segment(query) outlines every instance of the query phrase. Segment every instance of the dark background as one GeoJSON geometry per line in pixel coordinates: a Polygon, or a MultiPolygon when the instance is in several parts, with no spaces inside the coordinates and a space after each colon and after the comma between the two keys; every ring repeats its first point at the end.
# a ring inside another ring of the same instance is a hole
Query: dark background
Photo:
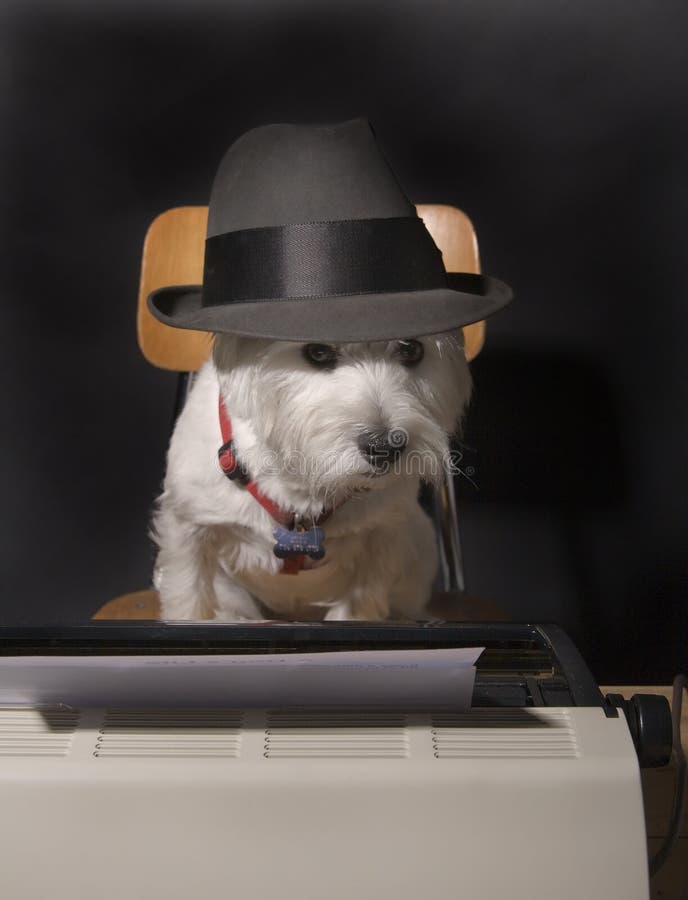
{"type": "Polygon", "coordinates": [[[476,391],[465,440],[477,449],[478,489],[462,484],[461,516],[468,585],[475,594],[496,600],[515,618],[557,622],[569,629],[601,682],[662,682],[686,664],[687,604],[688,383],[684,367],[688,325],[684,255],[688,201],[686,37],[688,9],[684,3],[580,0],[325,3],[101,3],[5,3],[1,8],[2,316],[2,520],[0,613],[4,622],[51,623],[86,617],[112,596],[148,585],[153,552],[145,534],[150,508],[161,481],[175,379],[146,365],[136,347],[134,321],[141,241],[155,215],[171,206],[206,203],[214,171],[229,142],[253,125],[276,121],[335,121],[366,114],[410,197],[417,202],[444,202],[462,207],[475,222],[485,270],[514,284],[518,300],[489,324],[487,348],[474,365],[476,391]]]}

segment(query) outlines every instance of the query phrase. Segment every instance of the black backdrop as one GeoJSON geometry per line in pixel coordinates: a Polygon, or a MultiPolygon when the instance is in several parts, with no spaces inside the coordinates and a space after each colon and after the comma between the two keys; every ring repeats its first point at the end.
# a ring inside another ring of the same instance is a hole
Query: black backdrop
{"type": "Polygon", "coordinates": [[[474,593],[497,600],[514,618],[556,621],[568,628],[602,681],[665,681],[686,659],[687,400],[684,348],[688,337],[684,257],[688,196],[686,32],[688,9],[680,2],[471,0],[361,3],[263,2],[75,3],[3,3],[0,112],[2,176],[2,470],[1,613],[3,622],[56,622],[88,616],[112,595],[147,586],[153,554],[146,533],[149,509],[159,487],[174,393],[174,377],[147,367],[135,347],[134,310],[142,236],[155,214],[174,205],[205,203],[214,170],[227,145],[248,127],[272,121],[334,121],[367,114],[411,199],[459,205],[471,215],[478,231],[484,268],[514,284],[518,301],[490,323],[486,349],[475,365],[476,394],[465,438],[477,450],[478,490],[463,482],[461,515],[468,584],[474,593]]]}

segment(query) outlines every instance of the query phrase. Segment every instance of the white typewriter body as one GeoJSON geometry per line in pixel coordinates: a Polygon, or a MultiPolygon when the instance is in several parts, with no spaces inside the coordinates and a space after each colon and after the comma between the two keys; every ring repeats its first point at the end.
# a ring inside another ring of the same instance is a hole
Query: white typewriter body
{"type": "Polygon", "coordinates": [[[82,900],[190,900],[249,897],[253,900],[440,900],[461,896],[473,900],[648,900],[646,841],[638,762],[624,716],[607,717],[600,707],[501,708],[473,709],[464,713],[355,710],[176,710],[39,709],[11,707],[0,710],[0,889],[5,900],[82,900]]]}

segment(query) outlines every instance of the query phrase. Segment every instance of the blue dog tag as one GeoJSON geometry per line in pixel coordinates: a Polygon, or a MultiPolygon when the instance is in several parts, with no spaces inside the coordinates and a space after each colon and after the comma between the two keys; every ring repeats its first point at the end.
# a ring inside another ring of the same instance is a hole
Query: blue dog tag
{"type": "Polygon", "coordinates": [[[273,532],[276,543],[273,548],[274,554],[281,559],[286,559],[292,556],[303,555],[308,556],[313,559],[322,559],[325,554],[323,529],[315,526],[307,530],[290,530],[278,525],[273,532]]]}

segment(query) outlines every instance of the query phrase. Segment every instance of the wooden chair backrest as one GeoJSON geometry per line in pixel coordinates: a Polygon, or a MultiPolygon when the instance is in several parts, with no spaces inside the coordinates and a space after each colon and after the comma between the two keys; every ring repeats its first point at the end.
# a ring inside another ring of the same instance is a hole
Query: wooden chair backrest
{"type": "MultiPolygon", "coordinates": [[[[149,227],[144,242],[137,317],[138,343],[145,358],[156,367],[176,371],[197,371],[208,357],[211,344],[210,333],[172,328],[156,320],[147,309],[146,298],[151,291],[165,286],[201,284],[208,208],[199,206],[173,208],[159,215],[149,227]]],[[[480,267],[477,240],[472,223],[461,210],[446,205],[419,205],[416,209],[442,253],[446,271],[479,273],[480,267]]],[[[466,354],[469,361],[478,354],[484,342],[485,322],[478,322],[465,327],[466,354]]]]}

